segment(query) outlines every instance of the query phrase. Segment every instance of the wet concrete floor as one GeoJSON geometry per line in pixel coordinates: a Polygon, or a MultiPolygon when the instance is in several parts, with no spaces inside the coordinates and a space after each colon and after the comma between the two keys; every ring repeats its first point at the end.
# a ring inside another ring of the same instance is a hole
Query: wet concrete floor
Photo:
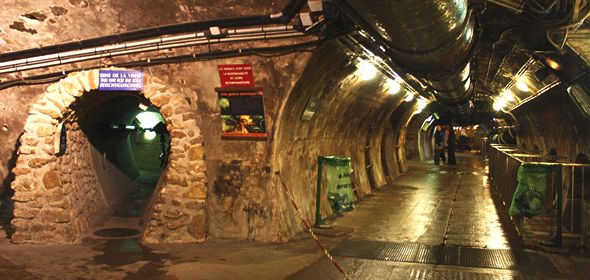
{"type": "MultiPolygon", "coordinates": [[[[383,187],[359,203],[356,210],[333,220],[334,229],[321,236],[322,242],[331,250],[355,241],[407,244],[432,247],[475,248],[483,250],[505,250],[534,254],[549,263],[533,263],[525,268],[499,269],[383,260],[336,256],[336,260],[347,272],[351,279],[587,279],[590,274],[590,259],[581,255],[560,255],[528,251],[520,247],[503,211],[497,209],[492,200],[493,193],[488,185],[484,162],[474,155],[463,155],[458,158],[459,166],[436,166],[431,163],[410,162],[410,171],[391,185],[383,187]]],[[[300,239],[284,244],[263,244],[241,241],[209,240],[201,244],[159,245],[144,246],[135,239],[107,240],[87,237],[81,244],[36,246],[30,245],[14,245],[4,238],[0,239],[0,279],[344,279],[323,255],[305,232],[300,239]]]]}

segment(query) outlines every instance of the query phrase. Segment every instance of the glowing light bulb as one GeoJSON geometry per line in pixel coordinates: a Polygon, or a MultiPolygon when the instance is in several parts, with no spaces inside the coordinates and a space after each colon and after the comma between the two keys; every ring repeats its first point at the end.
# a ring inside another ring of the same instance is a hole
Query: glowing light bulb
{"type": "Polygon", "coordinates": [[[364,60],[361,60],[357,66],[357,72],[360,80],[365,81],[373,79],[376,75],[377,74],[377,70],[373,64],[368,61],[364,60]]]}
{"type": "Polygon", "coordinates": [[[498,98],[493,104],[493,108],[495,111],[499,111],[506,107],[507,106],[506,101],[502,98],[498,98]]]}
{"type": "Polygon", "coordinates": [[[561,64],[556,60],[552,58],[548,57],[544,59],[546,60],[545,61],[548,66],[554,70],[558,71],[561,70],[561,64]]]}
{"type": "Polygon", "coordinates": [[[517,81],[516,86],[518,89],[524,92],[528,92],[529,91],[529,87],[525,81],[522,78],[517,81]]]}
{"type": "Polygon", "coordinates": [[[396,80],[394,80],[388,79],[388,84],[389,88],[387,92],[388,94],[393,95],[394,95],[400,92],[401,91],[401,87],[400,83],[396,80]]]}
{"type": "Polygon", "coordinates": [[[153,131],[145,131],[144,133],[144,137],[146,140],[150,140],[154,139],[157,135],[157,133],[153,131]]]}
{"type": "Polygon", "coordinates": [[[147,112],[142,112],[137,115],[136,117],[139,122],[141,127],[145,129],[150,129],[160,122],[164,122],[162,117],[159,113],[146,111],[147,112]]]}
{"type": "Polygon", "coordinates": [[[504,97],[506,101],[510,102],[514,102],[515,100],[513,93],[510,91],[505,91],[502,96],[504,97]]]}

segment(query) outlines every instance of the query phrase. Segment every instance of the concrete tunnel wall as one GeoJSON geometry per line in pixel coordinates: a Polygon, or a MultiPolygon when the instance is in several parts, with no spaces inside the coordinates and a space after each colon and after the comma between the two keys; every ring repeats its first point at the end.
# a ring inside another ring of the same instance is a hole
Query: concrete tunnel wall
{"type": "MultiPolygon", "coordinates": [[[[403,101],[404,94],[390,95],[386,93],[386,79],[382,74],[368,81],[361,81],[355,71],[354,60],[347,57],[335,43],[328,43],[316,49],[300,79],[284,104],[274,145],[273,162],[274,170],[280,172],[282,181],[287,185],[308,221],[314,221],[317,165],[317,156],[322,155],[335,155],[351,157],[353,170],[352,182],[359,198],[368,195],[376,188],[384,186],[390,179],[397,176],[400,172],[389,172],[390,176],[389,180],[385,176],[382,159],[387,158],[395,151],[399,135],[392,130],[392,121],[403,123],[409,117],[406,113],[412,106],[407,106],[394,121],[390,119],[391,114],[403,101]],[[302,120],[301,116],[311,98],[316,98],[318,103],[316,112],[310,120],[302,120]],[[389,154],[385,158],[382,153],[389,154]],[[381,150],[386,146],[386,151],[381,150]]],[[[295,216],[291,215],[284,223],[285,230],[290,233],[298,232],[301,227],[295,216]]],[[[329,216],[332,212],[326,198],[322,202],[322,216],[329,216]]],[[[397,164],[406,160],[401,158],[388,163],[389,168],[399,169],[397,164]]],[[[275,178],[275,192],[280,192],[280,178],[275,178]]],[[[285,210],[294,213],[293,209],[285,210]]]]}
{"type": "Polygon", "coordinates": [[[533,146],[538,145],[540,154],[547,155],[551,148],[555,148],[558,155],[566,157],[569,161],[574,162],[579,154],[590,155],[590,142],[586,136],[590,134],[590,123],[578,108],[567,92],[566,87],[561,85],[555,87],[548,92],[536,98],[516,109],[512,112],[516,119],[518,124],[517,135],[517,145],[521,147],[525,145],[528,151],[533,151],[533,146]]]}

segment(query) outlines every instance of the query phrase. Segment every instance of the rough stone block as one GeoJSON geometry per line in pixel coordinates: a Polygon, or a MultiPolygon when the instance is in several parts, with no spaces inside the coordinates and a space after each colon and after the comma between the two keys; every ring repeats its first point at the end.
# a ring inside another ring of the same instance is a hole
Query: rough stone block
{"type": "Polygon", "coordinates": [[[186,215],[183,211],[176,209],[172,209],[168,210],[163,213],[164,217],[168,218],[169,219],[178,219],[186,215]]]}
{"type": "Polygon", "coordinates": [[[33,232],[49,231],[53,231],[57,228],[54,225],[45,223],[33,223],[30,227],[30,231],[33,232]]]}
{"type": "Polygon", "coordinates": [[[187,135],[184,131],[180,130],[173,130],[170,132],[170,136],[172,137],[181,139],[187,137],[187,135]]]}
{"type": "Polygon", "coordinates": [[[166,178],[166,183],[170,184],[184,187],[188,186],[188,181],[185,177],[178,175],[170,174],[170,172],[166,178]]]}
{"type": "Polygon", "coordinates": [[[15,193],[12,198],[14,202],[25,202],[34,201],[38,199],[40,195],[39,193],[33,192],[24,192],[20,191],[22,192],[15,192],[15,193]]]}
{"type": "Polygon", "coordinates": [[[55,159],[51,158],[46,158],[36,157],[38,158],[33,158],[29,160],[28,165],[29,167],[34,168],[38,168],[42,167],[51,162],[55,159]]]}
{"type": "Polygon", "coordinates": [[[81,97],[84,91],[82,87],[78,82],[77,80],[70,77],[68,77],[61,80],[60,83],[67,94],[72,95],[70,96],[81,97]]]}
{"type": "Polygon", "coordinates": [[[27,205],[22,203],[18,203],[20,204],[13,210],[14,217],[25,219],[31,219],[35,218],[40,211],[40,209],[38,209],[27,207],[27,205]]]}
{"type": "Polygon", "coordinates": [[[171,99],[171,95],[167,93],[162,93],[153,97],[150,101],[156,106],[161,108],[163,106],[169,103],[171,99]]]}
{"type": "Polygon", "coordinates": [[[183,194],[183,198],[193,200],[204,200],[206,197],[206,190],[203,184],[200,186],[191,186],[191,187],[188,191],[183,194]]]}
{"type": "Polygon", "coordinates": [[[12,169],[12,173],[15,175],[22,175],[29,174],[32,170],[31,168],[23,167],[16,167],[12,169]]]}
{"type": "Polygon", "coordinates": [[[88,75],[88,71],[79,71],[81,72],[77,72],[69,75],[73,78],[75,78],[82,87],[83,90],[87,92],[93,89],[90,86],[88,75]]]}
{"type": "Polygon", "coordinates": [[[55,129],[53,126],[39,126],[35,131],[36,135],[39,137],[46,137],[54,135],[55,129]]]}
{"type": "Polygon", "coordinates": [[[24,219],[16,217],[11,221],[11,223],[15,230],[16,230],[19,232],[25,231],[30,228],[31,224],[31,221],[27,219],[24,219]]]}
{"type": "Polygon", "coordinates": [[[46,222],[61,223],[66,223],[70,221],[71,217],[70,213],[67,212],[62,209],[42,209],[38,216],[39,218],[40,219],[46,222]]]}
{"type": "Polygon", "coordinates": [[[204,151],[203,147],[201,146],[194,146],[188,149],[188,154],[189,160],[194,161],[201,160],[203,159],[204,151]]]}
{"type": "Polygon", "coordinates": [[[11,240],[16,243],[24,243],[28,242],[32,240],[32,236],[30,233],[26,232],[19,232],[17,231],[12,235],[11,240]]]}
{"type": "Polygon", "coordinates": [[[99,70],[92,70],[88,71],[88,77],[89,85],[91,89],[98,89],[99,81],[99,70]]]}
{"type": "Polygon", "coordinates": [[[43,183],[46,189],[49,190],[60,187],[61,185],[60,179],[58,174],[53,170],[48,170],[43,176],[43,183]]]}
{"type": "Polygon", "coordinates": [[[27,136],[23,136],[22,138],[21,136],[21,143],[25,145],[32,146],[36,146],[39,142],[39,138],[27,136]]]}
{"type": "Polygon", "coordinates": [[[166,227],[171,230],[176,230],[186,225],[186,221],[182,220],[173,220],[175,221],[171,221],[166,224],[166,227]]]}
{"type": "Polygon", "coordinates": [[[57,119],[63,117],[62,111],[56,106],[53,103],[49,102],[41,102],[32,106],[32,110],[34,110],[43,114],[45,114],[55,119],[57,119]]]}

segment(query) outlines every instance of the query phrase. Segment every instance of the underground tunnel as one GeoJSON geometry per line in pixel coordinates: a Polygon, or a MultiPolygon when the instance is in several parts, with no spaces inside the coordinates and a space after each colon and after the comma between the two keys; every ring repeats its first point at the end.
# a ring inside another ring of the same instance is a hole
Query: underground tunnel
{"type": "Polygon", "coordinates": [[[8,0],[0,13],[0,144],[0,274],[16,279],[165,279],[482,279],[527,278],[585,279],[589,272],[587,248],[590,241],[590,121],[590,2],[583,0],[406,0],[384,1],[340,0],[156,1],[8,0]]]}

